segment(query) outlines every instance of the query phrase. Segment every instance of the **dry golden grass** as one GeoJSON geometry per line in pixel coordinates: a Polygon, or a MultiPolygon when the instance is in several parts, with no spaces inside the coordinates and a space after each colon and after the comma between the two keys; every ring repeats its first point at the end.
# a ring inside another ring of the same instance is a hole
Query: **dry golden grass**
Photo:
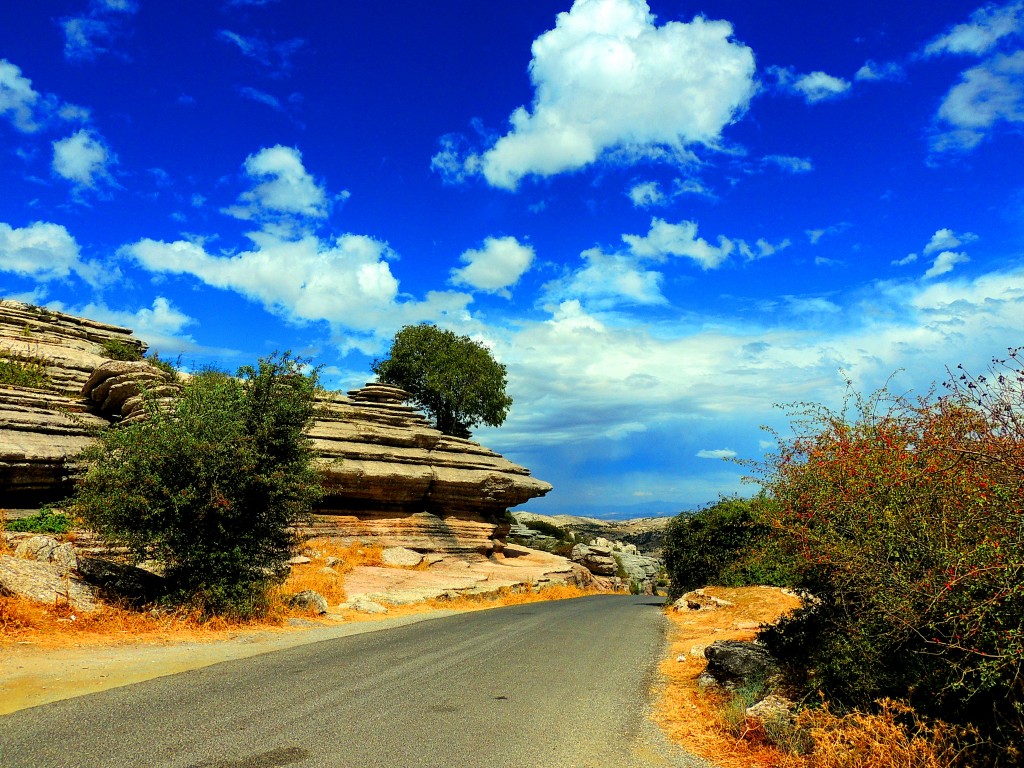
{"type": "Polygon", "coordinates": [[[703,653],[690,655],[695,646],[706,646],[718,640],[750,640],[756,635],[756,628],[740,628],[750,624],[770,623],[799,605],[799,600],[770,587],[746,587],[742,588],[708,588],[706,593],[735,603],[732,607],[710,611],[668,612],[672,624],[669,653],[660,666],[664,682],[656,710],[656,719],[669,737],[690,751],[724,768],[748,768],[790,765],[778,750],[731,735],[722,714],[728,699],[724,695],[697,687],[697,678],[705,665],[703,653]],[[686,655],[686,661],[678,662],[677,657],[686,655]]]}
{"type": "Polygon", "coordinates": [[[806,729],[815,746],[802,764],[808,768],[948,768],[958,764],[964,744],[970,739],[970,734],[939,721],[925,721],[904,703],[891,700],[881,700],[878,714],[855,712],[839,717],[831,713],[827,706],[814,710],[805,710],[798,717],[796,727],[806,729]]]}

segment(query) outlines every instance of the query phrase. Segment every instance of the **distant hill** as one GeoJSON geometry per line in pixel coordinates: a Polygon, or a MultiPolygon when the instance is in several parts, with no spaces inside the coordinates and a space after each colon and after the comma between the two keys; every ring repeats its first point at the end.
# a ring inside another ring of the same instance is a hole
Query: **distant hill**
{"type": "Polygon", "coordinates": [[[557,515],[545,515],[527,512],[512,512],[517,522],[528,525],[532,520],[545,522],[585,536],[599,537],[631,543],[644,553],[660,557],[665,527],[673,517],[665,516],[636,518],[627,520],[606,520],[561,514],[557,515]]]}

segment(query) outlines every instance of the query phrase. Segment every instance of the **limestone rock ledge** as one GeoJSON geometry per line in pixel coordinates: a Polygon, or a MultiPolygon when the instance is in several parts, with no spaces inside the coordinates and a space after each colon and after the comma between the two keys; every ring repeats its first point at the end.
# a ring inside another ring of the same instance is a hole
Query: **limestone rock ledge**
{"type": "Polygon", "coordinates": [[[309,534],[380,543],[385,546],[402,546],[419,551],[490,554],[501,549],[509,528],[504,514],[507,509],[547,493],[552,486],[531,476],[529,471],[473,441],[450,437],[431,427],[416,410],[403,404],[407,393],[394,387],[372,383],[345,396],[333,394],[321,402],[321,414],[309,431],[324,479],[326,495],[309,529],[309,534]]]}

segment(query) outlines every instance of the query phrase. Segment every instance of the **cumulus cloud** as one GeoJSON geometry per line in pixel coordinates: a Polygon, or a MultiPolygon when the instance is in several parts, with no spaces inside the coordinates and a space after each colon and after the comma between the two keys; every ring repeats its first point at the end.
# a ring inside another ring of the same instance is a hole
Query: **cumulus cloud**
{"type": "Polygon", "coordinates": [[[798,74],[791,68],[773,66],[768,68],[767,72],[775,78],[777,87],[781,90],[801,97],[810,104],[843,96],[851,87],[849,82],[841,78],[830,75],[822,71],[815,71],[808,74],[798,74]]]}
{"type": "Polygon", "coordinates": [[[928,255],[937,251],[950,250],[959,247],[960,245],[972,242],[979,238],[974,233],[968,232],[958,235],[951,229],[947,228],[943,228],[936,231],[923,249],[924,254],[928,255]]]}
{"type": "Polygon", "coordinates": [[[919,257],[917,253],[909,253],[907,256],[900,259],[891,261],[891,265],[900,267],[909,265],[917,261],[919,257]]]}
{"type": "Polygon", "coordinates": [[[896,62],[879,63],[872,60],[867,60],[858,70],[853,77],[857,81],[867,81],[865,82],[901,80],[905,77],[905,72],[903,66],[896,62]]]}
{"type": "Polygon", "coordinates": [[[38,92],[33,89],[31,80],[23,76],[20,68],[7,60],[0,58],[0,115],[8,119],[17,131],[30,134],[40,129],[40,120],[35,111],[43,100],[38,92]]]}
{"type": "Polygon", "coordinates": [[[1024,50],[1010,54],[997,54],[981,64],[962,73],[960,80],[944,97],[937,114],[938,130],[931,144],[935,151],[957,150],[964,151],[973,149],[997,126],[1003,123],[1018,127],[1024,123],[1024,50]]]}
{"type": "Polygon", "coordinates": [[[1017,0],[1002,5],[988,4],[974,11],[967,22],[956,25],[944,34],[934,39],[926,45],[923,52],[925,56],[933,56],[945,53],[956,54],[982,55],[994,48],[1000,40],[1009,36],[1020,35],[1024,27],[1024,2],[1017,0]]]}
{"type": "Polygon", "coordinates": [[[630,188],[627,194],[635,207],[643,208],[664,205],[667,199],[660,186],[656,181],[640,182],[630,188]]]}
{"type": "Polygon", "coordinates": [[[699,225],[692,221],[684,221],[674,224],[653,217],[648,234],[643,236],[628,234],[621,236],[632,255],[638,258],[663,261],[668,257],[684,257],[693,260],[704,270],[717,268],[735,252],[750,260],[769,256],[791,245],[787,239],[775,245],[760,237],[752,246],[742,239],[731,239],[722,235],[717,237],[717,245],[713,245],[697,235],[699,225]]]}
{"type": "Polygon", "coordinates": [[[849,222],[840,222],[840,223],[817,229],[810,229],[804,231],[811,245],[816,245],[824,238],[833,236],[841,233],[852,226],[849,222]]]}
{"type": "Polygon", "coordinates": [[[931,279],[949,273],[954,269],[956,265],[969,261],[969,257],[963,252],[943,251],[934,258],[932,265],[922,276],[926,279],[931,279]]]}
{"type": "Polygon", "coordinates": [[[69,181],[78,188],[94,188],[101,182],[114,183],[107,167],[117,160],[100,137],[90,130],[82,129],[69,137],[53,142],[52,170],[56,175],[69,181]]]}
{"type": "Polygon", "coordinates": [[[547,302],[555,305],[574,301],[577,308],[584,304],[593,309],[607,310],[622,305],[636,305],[643,306],[662,305],[668,303],[661,291],[662,273],[644,266],[632,255],[619,253],[608,254],[596,247],[581,253],[583,266],[556,280],[547,283],[544,287],[544,295],[547,302]]]}
{"type": "Polygon", "coordinates": [[[462,157],[450,141],[433,160],[434,167],[452,174],[460,165],[464,174],[480,170],[490,185],[513,190],[526,175],[549,176],[586,167],[612,151],[625,163],[667,155],[678,160],[694,145],[717,146],[723,129],[745,111],[756,89],[754,55],[748,47],[731,40],[731,24],[697,17],[688,23],[671,22],[658,26],[645,0],[576,0],[569,11],[558,14],[555,27],[534,40],[529,70],[535,91],[532,106],[515,109],[510,118],[511,130],[485,152],[462,157]]]}
{"type": "Polygon", "coordinates": [[[104,53],[110,52],[109,45],[127,32],[124,20],[137,12],[138,6],[136,0],[91,0],[86,14],[64,17],[59,21],[65,38],[64,54],[67,59],[73,61],[89,61],[104,53]]]}
{"type": "Polygon", "coordinates": [[[282,216],[296,216],[321,219],[329,214],[329,201],[325,190],[308,172],[303,165],[301,152],[297,148],[274,145],[249,156],[244,163],[244,173],[256,185],[240,195],[236,204],[223,211],[236,218],[246,220],[257,219],[261,220],[282,216]]]}
{"type": "Polygon", "coordinates": [[[696,457],[704,459],[730,459],[736,457],[737,453],[731,449],[725,448],[723,449],[703,449],[697,452],[696,457]]]}
{"type": "Polygon", "coordinates": [[[67,279],[74,272],[93,286],[101,283],[101,274],[95,263],[87,263],[82,260],[79,245],[63,225],[45,222],[36,222],[21,228],[15,228],[0,221],[0,271],[44,281],[67,279]]]}
{"type": "Polygon", "coordinates": [[[116,325],[130,328],[141,338],[156,347],[177,352],[199,349],[192,336],[183,331],[188,327],[196,324],[195,319],[175,307],[171,301],[164,297],[156,296],[150,307],[143,307],[133,311],[112,309],[103,302],[91,302],[82,306],[69,307],[58,303],[51,305],[54,309],[116,325]]]}
{"type": "Polygon", "coordinates": [[[465,266],[451,271],[451,282],[456,285],[468,286],[480,291],[497,294],[507,298],[512,297],[509,288],[515,285],[532,264],[535,256],[532,246],[522,244],[514,237],[509,236],[500,238],[487,237],[480,249],[470,249],[461,254],[460,260],[465,266]]]}

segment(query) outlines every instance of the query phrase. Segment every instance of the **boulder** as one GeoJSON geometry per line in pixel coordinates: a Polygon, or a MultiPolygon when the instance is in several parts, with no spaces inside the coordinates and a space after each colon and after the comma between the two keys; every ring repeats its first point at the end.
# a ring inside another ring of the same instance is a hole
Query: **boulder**
{"type": "Polygon", "coordinates": [[[714,642],[706,648],[704,654],[708,662],[702,676],[708,683],[708,678],[715,683],[729,688],[768,682],[778,678],[780,671],[778,662],[763,645],[750,641],[723,640],[714,642]]]}
{"type": "Polygon", "coordinates": [[[577,544],[573,548],[570,555],[570,560],[584,566],[593,574],[604,576],[615,576],[617,571],[616,560],[612,557],[610,548],[598,545],[577,544]]]}
{"type": "Polygon", "coordinates": [[[286,602],[291,607],[310,611],[320,615],[328,613],[328,604],[326,599],[319,593],[313,590],[304,590],[300,592],[286,596],[286,602]]]}
{"type": "Polygon", "coordinates": [[[346,606],[358,612],[370,614],[379,615],[388,613],[388,609],[384,606],[372,600],[363,598],[358,598],[346,606]]]}
{"type": "Polygon", "coordinates": [[[729,607],[735,605],[727,600],[706,594],[704,589],[698,589],[687,593],[673,603],[673,607],[677,612],[682,611],[701,611],[714,610],[729,607]]]}
{"type": "Polygon", "coordinates": [[[785,724],[793,721],[795,704],[788,699],[774,694],[770,694],[760,701],[747,708],[745,713],[747,717],[768,726],[785,724]]]}
{"type": "Polygon", "coordinates": [[[424,556],[418,552],[402,547],[390,547],[383,550],[382,555],[382,560],[385,565],[395,567],[414,567],[419,565],[423,560],[424,556]]]}
{"type": "Polygon", "coordinates": [[[70,543],[62,543],[51,537],[39,535],[22,541],[17,546],[14,553],[15,557],[43,562],[53,563],[65,572],[77,569],[78,562],[74,546],[70,543]]]}
{"type": "Polygon", "coordinates": [[[23,559],[0,554],[0,592],[22,596],[38,602],[53,605],[67,605],[79,611],[88,612],[96,610],[99,606],[96,590],[80,581],[71,573],[57,564],[23,559]]]}
{"type": "Polygon", "coordinates": [[[164,581],[162,577],[145,569],[100,557],[79,555],[78,560],[78,573],[83,581],[99,589],[106,598],[113,600],[124,600],[136,604],[144,604],[154,601],[162,595],[164,590],[164,581]]]}

